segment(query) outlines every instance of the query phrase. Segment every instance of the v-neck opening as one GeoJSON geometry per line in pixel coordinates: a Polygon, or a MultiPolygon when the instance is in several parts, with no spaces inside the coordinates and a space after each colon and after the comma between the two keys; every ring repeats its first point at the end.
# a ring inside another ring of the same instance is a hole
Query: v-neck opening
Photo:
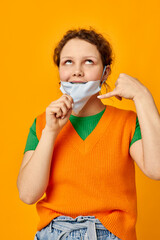
{"type": "Polygon", "coordinates": [[[114,108],[108,105],[107,105],[105,110],[97,125],[96,126],[93,130],[88,136],[85,140],[82,139],[74,128],[71,122],[69,120],[68,122],[68,126],[72,133],[72,136],[70,140],[73,147],[77,149],[75,150],[82,152],[80,153],[85,154],[92,149],[97,142],[101,137],[105,131],[106,131],[109,124],[111,120],[111,113],[113,109],[114,108]]]}
{"type": "Polygon", "coordinates": [[[71,115],[69,119],[74,128],[83,141],[88,137],[95,128],[103,115],[106,109],[106,105],[103,110],[100,112],[96,114],[90,116],[80,117],[72,115],[71,115]]]}

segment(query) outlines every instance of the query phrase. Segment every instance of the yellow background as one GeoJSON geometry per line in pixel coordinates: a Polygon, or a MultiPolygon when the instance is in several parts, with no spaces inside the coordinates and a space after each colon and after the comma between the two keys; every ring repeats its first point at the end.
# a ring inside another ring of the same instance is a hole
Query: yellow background
{"type": "MultiPolygon", "coordinates": [[[[114,1],[101,0],[97,1],[72,1],[53,1],[55,0],[37,1],[32,0],[22,1],[18,0],[12,1],[6,1],[2,0],[0,8],[0,22],[1,26],[0,49],[1,56],[0,60],[1,90],[1,122],[0,126],[1,142],[1,181],[0,179],[1,189],[0,205],[1,207],[1,239],[7,240],[11,239],[22,240],[29,240],[34,238],[38,221],[35,205],[27,205],[20,201],[16,184],[17,177],[23,156],[23,153],[29,129],[34,119],[38,114],[42,113],[51,102],[60,96],[60,92],[58,89],[58,72],[52,61],[52,56],[55,45],[68,29],[78,27],[87,27],[91,26],[108,38],[112,45],[115,55],[115,60],[112,69],[112,73],[108,80],[113,90],[114,84],[120,73],[125,73],[137,78],[149,89],[153,96],[158,109],[160,110],[160,100],[159,96],[160,88],[160,63],[159,59],[160,53],[160,0],[144,1],[135,0],[130,1],[126,0],[114,1]]],[[[136,178],[138,207],[137,234],[138,240],[160,239],[160,182],[150,179],[143,174],[140,169],[136,166],[136,178]]],[[[135,110],[134,103],[130,100],[126,100],[118,101],[115,97],[110,100],[104,100],[105,103],[122,108],[135,110]]]]}

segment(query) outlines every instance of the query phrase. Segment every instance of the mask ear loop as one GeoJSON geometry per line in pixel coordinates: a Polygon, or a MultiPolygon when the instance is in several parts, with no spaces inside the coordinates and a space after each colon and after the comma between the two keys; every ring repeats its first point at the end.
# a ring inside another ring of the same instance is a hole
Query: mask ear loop
{"type": "Polygon", "coordinates": [[[100,81],[101,83],[100,83],[100,88],[105,81],[105,79],[102,81],[103,75],[104,75],[107,66],[105,66],[100,81]],[[102,81],[102,82],[101,81],[102,81]]]}

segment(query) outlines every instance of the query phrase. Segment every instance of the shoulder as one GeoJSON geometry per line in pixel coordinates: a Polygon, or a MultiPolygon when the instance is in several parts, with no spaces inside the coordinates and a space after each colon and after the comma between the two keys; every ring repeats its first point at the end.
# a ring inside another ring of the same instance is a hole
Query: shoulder
{"type": "Polygon", "coordinates": [[[136,112],[135,112],[132,110],[121,109],[113,106],[108,105],[105,107],[110,109],[109,110],[116,118],[116,116],[120,118],[131,118],[132,120],[132,117],[135,121],[137,115],[136,112]]]}
{"type": "Polygon", "coordinates": [[[36,117],[36,121],[42,122],[43,120],[43,123],[46,117],[46,112],[44,110],[44,112],[40,114],[36,117]]]}
{"type": "Polygon", "coordinates": [[[115,128],[119,130],[120,130],[120,128],[123,133],[127,133],[130,134],[131,137],[133,137],[136,125],[136,120],[137,116],[136,112],[135,112],[131,110],[122,109],[112,106],[108,106],[107,104],[106,108],[108,108],[108,114],[106,110],[106,117],[107,119],[107,115],[110,114],[111,114],[111,118],[112,126],[114,126],[114,130],[115,128]]]}

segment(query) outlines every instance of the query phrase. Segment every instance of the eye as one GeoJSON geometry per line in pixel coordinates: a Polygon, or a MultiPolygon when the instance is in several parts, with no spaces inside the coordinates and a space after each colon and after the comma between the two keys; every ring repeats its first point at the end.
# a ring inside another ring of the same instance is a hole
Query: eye
{"type": "Polygon", "coordinates": [[[71,60],[67,60],[66,59],[65,64],[68,65],[72,64],[72,61],[71,60]]]}
{"type": "Polygon", "coordinates": [[[88,64],[93,64],[93,61],[91,59],[87,59],[85,62],[88,64]]]}

